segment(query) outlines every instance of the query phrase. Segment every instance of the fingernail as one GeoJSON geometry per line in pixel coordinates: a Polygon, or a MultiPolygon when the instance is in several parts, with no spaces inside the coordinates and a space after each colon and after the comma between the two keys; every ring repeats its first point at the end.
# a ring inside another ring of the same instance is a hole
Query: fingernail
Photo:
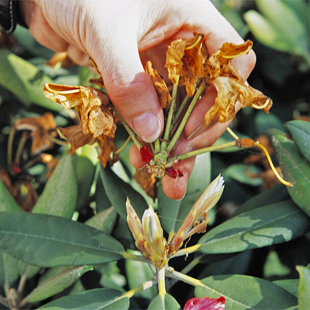
{"type": "Polygon", "coordinates": [[[155,141],[158,137],[160,133],[161,128],[159,118],[154,113],[150,112],[145,113],[132,119],[132,124],[137,135],[144,141],[148,143],[155,141]]]}

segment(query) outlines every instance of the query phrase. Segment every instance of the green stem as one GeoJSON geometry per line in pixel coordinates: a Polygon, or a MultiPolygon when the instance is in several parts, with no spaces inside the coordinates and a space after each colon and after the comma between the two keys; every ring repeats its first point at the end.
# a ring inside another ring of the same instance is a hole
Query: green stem
{"type": "Polygon", "coordinates": [[[179,76],[177,76],[177,80],[175,84],[173,85],[172,98],[171,104],[170,104],[168,116],[166,121],[166,125],[165,129],[163,142],[162,142],[161,146],[161,150],[162,154],[166,149],[167,145],[168,138],[169,140],[170,128],[171,128],[173,115],[176,103],[177,92],[178,88],[179,76]]]}
{"type": "Polygon", "coordinates": [[[169,161],[165,166],[165,167],[169,167],[173,166],[175,159],[182,160],[189,158],[194,157],[198,155],[214,151],[222,150],[223,149],[232,147],[237,146],[237,142],[235,141],[231,141],[233,142],[228,142],[223,144],[217,145],[212,146],[196,150],[190,152],[175,156],[175,157],[169,159],[169,161]]]}
{"type": "MultiPolygon", "coordinates": [[[[173,128],[176,123],[177,123],[178,119],[182,113],[187,104],[188,100],[192,97],[190,97],[187,95],[186,95],[177,111],[176,112],[174,121],[172,126],[173,128]]],[[[196,87],[198,87],[201,81],[201,79],[198,79],[196,83],[196,87]]]]}
{"type": "MultiPolygon", "coordinates": [[[[181,273],[186,274],[187,274],[200,263],[200,258],[198,257],[199,258],[194,258],[186,267],[182,269],[181,273]]],[[[177,281],[178,280],[174,279],[169,282],[169,288],[173,287],[177,282],[177,281]]]]}
{"type": "Polygon", "coordinates": [[[201,244],[196,244],[196,245],[186,248],[182,249],[178,251],[172,256],[170,257],[173,258],[181,256],[186,255],[187,255],[191,253],[195,252],[200,248],[201,244]]]}
{"type": "Polygon", "coordinates": [[[115,113],[117,114],[121,121],[123,125],[127,131],[133,141],[139,150],[142,146],[140,142],[138,140],[135,133],[132,130],[124,120],[116,109],[114,108],[115,113]]]}
{"type": "Polygon", "coordinates": [[[134,295],[150,288],[156,284],[156,281],[154,281],[150,280],[145,282],[141,285],[124,293],[121,297],[125,297],[130,298],[134,296],[134,295]]]}
{"type": "Polygon", "coordinates": [[[165,283],[166,267],[163,268],[158,270],[158,275],[157,273],[158,280],[158,284],[159,294],[164,300],[164,297],[166,293],[165,283]]]}
{"type": "Polygon", "coordinates": [[[173,270],[174,271],[172,271],[168,273],[167,274],[168,277],[184,282],[193,286],[205,286],[200,280],[196,279],[184,274],[173,270]]]}
{"type": "Polygon", "coordinates": [[[2,296],[0,296],[0,304],[2,304],[8,308],[10,307],[9,303],[7,302],[6,298],[5,298],[2,296]]]}
{"type": "Polygon", "coordinates": [[[186,112],[175,133],[171,141],[166,149],[167,155],[168,158],[169,154],[175,145],[181,135],[188,120],[199,98],[206,87],[206,85],[204,81],[202,81],[186,112]]]}
{"type": "Polygon", "coordinates": [[[155,154],[158,154],[160,151],[160,138],[157,138],[154,143],[155,145],[155,154]]]}
{"type": "Polygon", "coordinates": [[[121,252],[123,253],[120,253],[124,259],[128,259],[136,261],[144,262],[145,263],[149,263],[144,256],[140,255],[137,255],[126,252],[121,252]]]}
{"type": "Polygon", "coordinates": [[[16,162],[18,166],[19,164],[19,163],[22,153],[22,151],[24,147],[29,136],[28,133],[24,132],[21,137],[20,141],[19,141],[15,157],[15,162],[16,162]]]}
{"type": "Polygon", "coordinates": [[[8,142],[7,153],[7,163],[8,167],[11,167],[12,163],[12,158],[13,144],[14,136],[16,131],[15,126],[13,126],[10,131],[8,142]]]}

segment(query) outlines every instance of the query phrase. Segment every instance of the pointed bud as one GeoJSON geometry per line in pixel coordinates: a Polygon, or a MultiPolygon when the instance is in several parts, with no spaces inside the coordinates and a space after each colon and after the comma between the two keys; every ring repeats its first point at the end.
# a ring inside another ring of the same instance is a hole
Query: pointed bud
{"type": "Polygon", "coordinates": [[[144,212],[142,219],[142,223],[144,236],[146,240],[145,245],[146,249],[150,252],[150,257],[155,267],[161,268],[167,264],[166,240],[163,235],[163,230],[160,223],[159,219],[151,205],[149,209],[144,212]]]}

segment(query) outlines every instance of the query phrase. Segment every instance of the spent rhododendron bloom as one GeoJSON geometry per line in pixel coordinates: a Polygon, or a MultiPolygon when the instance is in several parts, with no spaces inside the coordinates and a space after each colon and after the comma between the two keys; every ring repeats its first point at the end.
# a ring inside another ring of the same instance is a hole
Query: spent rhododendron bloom
{"type": "Polygon", "coordinates": [[[190,97],[194,96],[197,80],[204,76],[204,64],[207,57],[207,50],[203,42],[203,35],[195,33],[193,38],[184,40],[180,39],[173,41],[168,48],[166,56],[166,67],[168,71],[168,75],[170,79],[175,85],[180,77],[180,85],[185,85],[188,96],[190,97]]]}
{"type": "Polygon", "coordinates": [[[31,154],[37,154],[53,147],[54,143],[50,140],[56,136],[55,128],[56,130],[56,123],[54,117],[51,113],[46,113],[39,117],[34,117],[24,118],[20,119],[15,122],[14,127],[17,130],[29,130],[31,133],[32,141],[31,154]]]}
{"type": "Polygon", "coordinates": [[[80,121],[80,126],[73,126],[70,128],[62,128],[61,132],[66,138],[71,145],[71,155],[77,149],[83,145],[96,143],[97,141],[100,152],[98,157],[104,168],[109,160],[114,161],[109,157],[116,149],[113,140],[115,135],[116,127],[115,120],[112,109],[108,106],[109,100],[107,95],[103,92],[92,87],[74,86],[51,84],[45,84],[44,93],[46,97],[60,104],[67,109],[74,108],[80,121]]]}
{"type": "Polygon", "coordinates": [[[187,301],[183,309],[184,310],[225,310],[225,298],[221,296],[222,297],[217,298],[217,299],[206,297],[196,298],[194,297],[187,301]]]}

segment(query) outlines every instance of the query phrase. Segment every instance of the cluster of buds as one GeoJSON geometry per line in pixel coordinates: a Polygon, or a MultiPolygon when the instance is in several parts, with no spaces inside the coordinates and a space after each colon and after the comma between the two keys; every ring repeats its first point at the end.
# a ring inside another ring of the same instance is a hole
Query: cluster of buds
{"type": "Polygon", "coordinates": [[[224,187],[224,181],[223,177],[219,175],[201,194],[196,201],[177,232],[171,237],[168,243],[163,234],[163,230],[161,226],[160,220],[151,205],[144,213],[141,221],[128,199],[126,203],[127,213],[128,214],[127,219],[129,227],[134,237],[136,246],[152,265],[159,269],[166,267],[169,259],[175,255],[178,255],[178,252],[186,240],[196,233],[202,233],[206,231],[208,221],[207,216],[207,212],[213,208],[221,197],[224,187]]]}

